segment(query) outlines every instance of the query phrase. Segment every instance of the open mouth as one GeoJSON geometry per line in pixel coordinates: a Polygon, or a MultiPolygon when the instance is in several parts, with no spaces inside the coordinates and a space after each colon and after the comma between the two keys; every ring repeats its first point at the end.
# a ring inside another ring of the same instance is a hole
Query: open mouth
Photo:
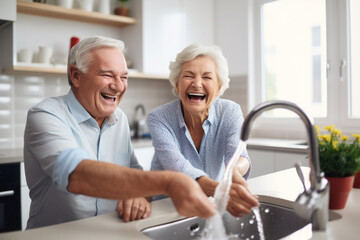
{"type": "Polygon", "coordinates": [[[107,101],[115,102],[117,97],[117,95],[113,95],[105,93],[101,93],[101,96],[107,101]]]}
{"type": "Polygon", "coordinates": [[[188,93],[187,95],[190,100],[193,101],[201,101],[205,99],[206,95],[202,93],[188,93]]]}

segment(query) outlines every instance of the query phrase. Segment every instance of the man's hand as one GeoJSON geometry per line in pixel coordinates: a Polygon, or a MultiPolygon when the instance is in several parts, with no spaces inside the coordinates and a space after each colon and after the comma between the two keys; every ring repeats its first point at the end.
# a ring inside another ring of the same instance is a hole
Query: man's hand
{"type": "Polygon", "coordinates": [[[171,180],[168,185],[166,193],[172,200],[179,214],[187,217],[198,216],[201,218],[209,218],[215,214],[215,207],[209,200],[200,187],[198,183],[189,177],[183,174],[174,172],[171,180]]]}
{"type": "Polygon", "coordinates": [[[151,205],[149,201],[147,199],[140,197],[141,198],[136,198],[124,200],[119,200],[117,205],[117,209],[116,209],[119,215],[119,216],[123,218],[124,222],[127,222],[140,219],[144,219],[148,217],[150,215],[151,211],[151,205]]]}

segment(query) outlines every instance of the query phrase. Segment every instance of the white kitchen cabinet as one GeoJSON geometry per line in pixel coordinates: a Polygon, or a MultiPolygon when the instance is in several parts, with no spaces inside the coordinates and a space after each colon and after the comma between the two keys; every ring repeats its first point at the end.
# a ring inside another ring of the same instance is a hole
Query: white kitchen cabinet
{"type": "Polygon", "coordinates": [[[31,200],[29,196],[29,190],[26,181],[25,173],[24,164],[22,161],[20,164],[20,172],[21,182],[20,180],[21,186],[21,216],[22,226],[22,230],[25,230],[29,216],[29,215],[31,200]]]}
{"type": "Polygon", "coordinates": [[[174,0],[170,1],[166,0],[145,0],[143,3],[143,22],[143,71],[149,73],[157,73],[168,74],[169,61],[175,59],[177,53],[190,44],[195,43],[214,44],[214,4],[213,0],[174,0]]]}
{"type": "Polygon", "coordinates": [[[251,160],[251,171],[250,178],[251,178],[263,175],[274,172],[275,171],[274,156],[274,152],[261,150],[254,150],[248,149],[248,154],[251,160]]]}
{"type": "Polygon", "coordinates": [[[6,21],[15,21],[16,19],[16,0],[9,0],[5,1],[1,1],[0,14],[0,28],[3,23],[1,20],[6,21]]]}
{"type": "Polygon", "coordinates": [[[248,149],[248,153],[251,160],[252,168],[250,178],[259,176],[294,167],[295,163],[299,163],[302,166],[309,166],[308,154],[302,153],[287,152],[266,150],[252,149],[248,149]]]}
{"type": "Polygon", "coordinates": [[[134,148],[134,151],[136,156],[138,160],[140,165],[142,165],[144,170],[150,170],[151,164],[152,159],[155,151],[153,147],[151,146],[147,147],[144,147],[134,148]]]}
{"type": "Polygon", "coordinates": [[[299,166],[309,166],[308,154],[299,153],[283,152],[274,152],[274,159],[275,171],[277,171],[284,170],[289,168],[293,168],[296,162],[297,163],[301,165],[299,166]]]}

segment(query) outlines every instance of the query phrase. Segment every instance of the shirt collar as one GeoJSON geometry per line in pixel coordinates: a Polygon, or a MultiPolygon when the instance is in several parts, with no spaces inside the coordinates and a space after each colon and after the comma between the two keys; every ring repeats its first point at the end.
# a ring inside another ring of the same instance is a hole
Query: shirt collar
{"type": "MultiPolygon", "coordinates": [[[[178,117],[179,115],[179,126],[180,128],[184,128],[186,126],[185,124],[184,117],[182,111],[181,101],[182,100],[178,99],[178,105],[177,103],[176,108],[175,110],[178,117]]],[[[211,125],[215,123],[216,121],[216,117],[215,108],[213,102],[210,107],[209,112],[208,118],[204,121],[204,124],[208,124],[211,125]]]]}
{"type": "MultiPolygon", "coordinates": [[[[75,96],[71,89],[70,89],[68,93],[65,97],[69,110],[78,123],[84,122],[91,119],[95,120],[86,110],[80,103],[75,96]]],[[[115,114],[114,113],[105,118],[105,123],[107,123],[111,126],[115,124],[118,120],[115,114]]]]}

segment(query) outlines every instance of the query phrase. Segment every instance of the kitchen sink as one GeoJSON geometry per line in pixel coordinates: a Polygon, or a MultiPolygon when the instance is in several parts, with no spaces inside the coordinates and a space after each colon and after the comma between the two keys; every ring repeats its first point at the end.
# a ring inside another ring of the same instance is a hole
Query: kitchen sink
{"type": "MultiPolygon", "coordinates": [[[[260,201],[259,209],[262,220],[264,234],[266,239],[280,239],[291,234],[297,234],[295,238],[298,239],[306,239],[311,237],[311,224],[310,222],[299,217],[291,207],[291,202],[282,199],[283,204],[264,202],[260,201]]],[[[179,220],[145,228],[140,231],[152,239],[177,239],[181,240],[192,239],[199,239],[200,235],[204,228],[206,220],[196,217],[179,220]]],[[[240,218],[234,217],[227,212],[223,216],[224,225],[229,239],[246,239],[253,240],[260,239],[256,218],[253,212],[240,218]]]]}

